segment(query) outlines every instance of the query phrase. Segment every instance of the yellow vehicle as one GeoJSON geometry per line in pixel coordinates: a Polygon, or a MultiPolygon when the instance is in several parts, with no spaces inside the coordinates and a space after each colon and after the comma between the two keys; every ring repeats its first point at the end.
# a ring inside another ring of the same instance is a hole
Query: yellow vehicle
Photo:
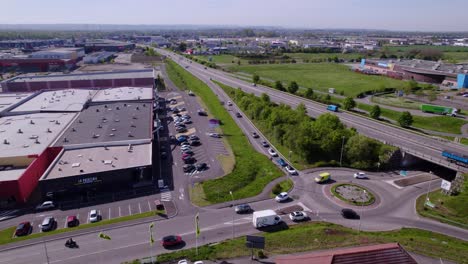
{"type": "Polygon", "coordinates": [[[315,182],[318,183],[322,183],[326,182],[330,180],[330,175],[331,177],[330,173],[326,172],[322,172],[324,173],[320,173],[316,178],[315,176],[315,182]]]}

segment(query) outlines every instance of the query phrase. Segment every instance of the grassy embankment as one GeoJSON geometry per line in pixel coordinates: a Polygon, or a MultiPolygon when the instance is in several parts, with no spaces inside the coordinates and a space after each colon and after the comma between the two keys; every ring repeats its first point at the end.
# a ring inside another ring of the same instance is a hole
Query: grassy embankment
{"type": "MultiPolygon", "coordinates": [[[[274,232],[267,232],[259,234],[265,237],[266,243],[264,254],[269,257],[280,254],[288,254],[316,250],[320,250],[344,247],[370,245],[375,244],[397,242],[404,247],[408,251],[432,257],[437,259],[441,258],[461,263],[468,263],[468,242],[440,234],[418,229],[409,228],[393,231],[365,232],[361,232],[335,224],[319,222],[294,225],[285,230],[274,232]]],[[[197,256],[194,248],[181,250],[157,256],[159,262],[172,261],[182,259],[187,259],[191,261],[200,260],[215,260],[228,259],[250,255],[250,249],[245,247],[245,237],[241,237],[233,240],[229,240],[211,245],[205,245],[198,248],[198,254],[197,256]]],[[[141,263],[138,261],[128,262],[131,263],[141,263]]]]}
{"type": "Polygon", "coordinates": [[[216,118],[222,121],[220,128],[224,137],[232,149],[235,159],[235,164],[232,172],[222,177],[212,180],[208,180],[195,186],[191,193],[192,202],[201,205],[205,205],[228,201],[232,200],[229,191],[232,191],[235,199],[239,199],[254,196],[262,192],[263,188],[271,181],[283,175],[283,174],[266,156],[259,153],[252,147],[247,138],[232,118],[211,89],[204,83],[182,68],[172,61],[167,61],[167,72],[172,81],[180,88],[185,90],[190,88],[204,103],[208,111],[216,118]]]}

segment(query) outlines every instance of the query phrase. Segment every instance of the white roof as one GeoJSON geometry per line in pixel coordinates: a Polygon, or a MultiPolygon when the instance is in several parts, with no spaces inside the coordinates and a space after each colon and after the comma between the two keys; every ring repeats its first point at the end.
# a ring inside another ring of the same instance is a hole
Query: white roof
{"type": "Polygon", "coordinates": [[[0,93],[0,112],[4,111],[8,107],[17,103],[32,95],[32,93],[21,93],[17,94],[13,93],[3,93],[5,94],[0,93]]]}
{"type": "Polygon", "coordinates": [[[30,155],[40,154],[45,148],[49,146],[56,137],[61,134],[64,129],[75,116],[75,113],[40,113],[36,114],[0,117],[0,158],[5,157],[25,156],[30,155]]]}
{"type": "Polygon", "coordinates": [[[99,90],[92,100],[94,102],[122,101],[137,100],[151,100],[153,97],[153,88],[129,87],[119,87],[117,88],[111,88],[107,89],[99,90]]]}
{"type": "Polygon", "coordinates": [[[0,170],[0,182],[5,181],[13,181],[19,179],[26,169],[24,168],[22,169],[18,169],[4,170],[0,170]]]}
{"type": "Polygon", "coordinates": [[[46,91],[41,93],[20,105],[12,110],[11,112],[20,112],[43,111],[81,111],[86,101],[94,96],[96,92],[95,90],[77,89],[66,89],[68,90],[46,91]]]}
{"type": "Polygon", "coordinates": [[[267,210],[257,211],[256,210],[253,214],[253,217],[261,217],[273,215],[277,215],[275,211],[270,209],[267,210]]]}
{"type": "Polygon", "coordinates": [[[56,160],[56,163],[50,166],[50,170],[45,173],[42,177],[41,180],[55,179],[83,174],[87,174],[136,167],[148,166],[152,164],[151,153],[152,143],[147,144],[131,145],[131,149],[129,152],[129,145],[117,146],[97,147],[65,150],[56,160]]]}

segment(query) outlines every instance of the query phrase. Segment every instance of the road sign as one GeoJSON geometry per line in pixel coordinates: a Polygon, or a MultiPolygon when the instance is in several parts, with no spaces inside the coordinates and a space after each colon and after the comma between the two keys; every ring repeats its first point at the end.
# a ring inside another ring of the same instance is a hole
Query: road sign
{"type": "Polygon", "coordinates": [[[451,182],[444,180],[442,180],[441,187],[443,190],[450,191],[451,187],[451,182]]]}
{"type": "Polygon", "coordinates": [[[403,170],[401,170],[400,173],[401,176],[407,176],[407,171],[403,170]]]}
{"type": "Polygon", "coordinates": [[[435,208],[436,207],[435,204],[434,204],[428,200],[425,202],[425,205],[431,208],[435,208]]]}
{"type": "Polygon", "coordinates": [[[251,248],[264,249],[265,247],[265,238],[260,236],[253,236],[247,235],[246,238],[246,244],[247,248],[251,248]]]}

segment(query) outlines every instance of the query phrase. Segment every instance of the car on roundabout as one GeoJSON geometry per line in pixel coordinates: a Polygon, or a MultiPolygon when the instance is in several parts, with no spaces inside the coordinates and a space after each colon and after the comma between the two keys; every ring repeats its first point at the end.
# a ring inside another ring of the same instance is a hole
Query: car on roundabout
{"type": "Polygon", "coordinates": [[[366,179],[368,178],[366,174],[363,172],[356,172],[353,177],[356,179],[366,179]]]}
{"type": "Polygon", "coordinates": [[[161,243],[163,247],[169,247],[178,245],[183,243],[182,237],[178,235],[168,235],[170,236],[166,236],[161,239],[161,243]]]}
{"type": "Polygon", "coordinates": [[[283,202],[288,200],[289,198],[289,196],[287,192],[282,192],[276,196],[275,199],[276,202],[283,202]]]}
{"type": "Polygon", "coordinates": [[[301,211],[294,211],[289,214],[289,218],[293,221],[301,221],[306,220],[308,216],[307,215],[305,212],[301,211]]]}
{"type": "Polygon", "coordinates": [[[345,208],[341,210],[341,214],[344,218],[349,219],[359,219],[360,217],[354,210],[347,208],[345,208]]]}
{"type": "Polygon", "coordinates": [[[249,213],[253,211],[253,210],[250,206],[249,204],[240,204],[236,206],[235,207],[235,212],[238,214],[249,213]]]}

